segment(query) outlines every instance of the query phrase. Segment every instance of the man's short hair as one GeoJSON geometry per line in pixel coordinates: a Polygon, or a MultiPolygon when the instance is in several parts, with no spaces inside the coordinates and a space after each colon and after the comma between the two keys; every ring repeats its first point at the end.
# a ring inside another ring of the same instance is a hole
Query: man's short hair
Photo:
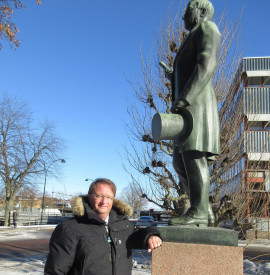
{"type": "Polygon", "coordinates": [[[89,188],[88,194],[92,194],[95,186],[98,184],[106,184],[110,186],[114,194],[115,197],[116,193],[116,185],[111,180],[104,178],[98,178],[94,180],[91,184],[89,188]]]}
{"type": "Polygon", "coordinates": [[[195,2],[197,3],[197,7],[200,9],[206,9],[207,13],[206,17],[209,19],[207,20],[211,20],[213,16],[214,12],[214,8],[212,4],[209,0],[192,0],[189,2],[195,2]]]}

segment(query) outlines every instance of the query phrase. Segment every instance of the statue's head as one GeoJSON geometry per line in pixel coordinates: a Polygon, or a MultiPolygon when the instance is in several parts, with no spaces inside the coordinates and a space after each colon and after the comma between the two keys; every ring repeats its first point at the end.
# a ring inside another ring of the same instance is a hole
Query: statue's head
{"type": "Polygon", "coordinates": [[[206,0],[191,0],[188,5],[184,14],[183,18],[185,25],[186,30],[191,30],[198,25],[204,21],[209,20],[211,20],[214,12],[214,10],[213,6],[210,1],[206,0]]]}

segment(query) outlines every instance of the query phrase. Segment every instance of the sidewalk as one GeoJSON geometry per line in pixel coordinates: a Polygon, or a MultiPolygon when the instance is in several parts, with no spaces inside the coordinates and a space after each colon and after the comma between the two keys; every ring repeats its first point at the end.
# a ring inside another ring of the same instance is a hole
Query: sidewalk
{"type": "Polygon", "coordinates": [[[25,239],[41,239],[50,238],[51,235],[56,225],[45,225],[39,226],[41,225],[37,225],[33,226],[18,226],[17,228],[11,227],[7,227],[1,226],[0,229],[0,243],[2,240],[7,241],[25,239]]]}
{"type": "Polygon", "coordinates": [[[252,248],[252,247],[269,248],[269,252],[270,250],[270,240],[268,239],[248,239],[246,240],[240,240],[238,241],[238,245],[245,248],[246,247],[252,248]]]}

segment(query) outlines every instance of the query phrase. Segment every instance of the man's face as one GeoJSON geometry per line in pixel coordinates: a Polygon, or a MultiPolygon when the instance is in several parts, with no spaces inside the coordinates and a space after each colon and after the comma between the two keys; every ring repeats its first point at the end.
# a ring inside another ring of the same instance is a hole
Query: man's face
{"type": "Polygon", "coordinates": [[[183,18],[185,26],[186,29],[190,31],[191,30],[198,24],[200,24],[204,18],[202,17],[201,16],[201,11],[198,7],[197,9],[197,5],[196,1],[193,1],[189,3],[185,11],[183,18]]]}
{"type": "Polygon", "coordinates": [[[92,194],[88,194],[88,197],[91,208],[96,212],[98,216],[104,220],[109,214],[111,210],[113,203],[114,194],[111,188],[108,184],[102,183],[98,183],[96,186],[95,184],[92,194]]]}

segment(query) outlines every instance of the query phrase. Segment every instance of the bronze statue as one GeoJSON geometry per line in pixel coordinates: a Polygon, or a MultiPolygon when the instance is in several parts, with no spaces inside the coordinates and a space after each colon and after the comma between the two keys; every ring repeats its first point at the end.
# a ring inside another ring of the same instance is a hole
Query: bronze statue
{"type": "MultiPolygon", "coordinates": [[[[212,79],[216,69],[221,37],[217,25],[211,21],[214,10],[212,4],[207,0],[190,0],[183,17],[185,28],[190,32],[182,43],[176,55],[173,66],[173,70],[165,69],[165,73],[171,80],[172,86],[173,100],[171,111],[174,114],[178,114],[184,118],[184,137],[173,138],[174,142],[173,165],[185,190],[189,196],[191,206],[183,216],[171,219],[169,225],[206,225],[215,221],[212,208],[209,203],[209,186],[210,184],[208,162],[220,153],[220,139],[219,120],[217,104],[215,93],[212,86],[212,79]],[[191,123],[193,129],[189,132],[191,123]],[[187,117],[185,113],[190,113],[187,117]],[[191,114],[192,119],[188,118],[191,114]]],[[[152,129],[156,127],[152,123],[152,129]]]]}

